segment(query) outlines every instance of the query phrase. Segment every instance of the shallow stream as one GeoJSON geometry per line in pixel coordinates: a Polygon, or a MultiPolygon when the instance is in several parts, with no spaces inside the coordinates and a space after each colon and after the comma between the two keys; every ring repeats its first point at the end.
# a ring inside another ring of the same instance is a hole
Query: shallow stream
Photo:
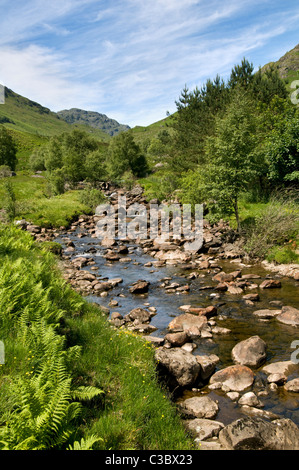
{"type": "MultiPolygon", "coordinates": [[[[100,246],[98,240],[88,236],[78,237],[80,229],[73,233],[63,233],[56,240],[65,248],[67,240],[72,240],[77,250],[70,257],[81,256],[91,257],[99,271],[90,271],[103,279],[122,278],[123,282],[110,291],[107,297],[91,296],[86,297],[91,301],[110,308],[110,312],[116,311],[125,316],[132,308],[149,306],[156,307],[157,313],[150,323],[158,329],[152,335],[162,337],[168,332],[167,326],[174,317],[184,313],[178,308],[183,305],[191,305],[195,307],[204,307],[212,305],[218,306],[218,315],[215,319],[218,326],[229,328],[232,332],[227,335],[213,335],[214,338],[198,339],[194,355],[216,354],[220,359],[216,370],[232,365],[231,352],[236,343],[255,335],[260,336],[267,344],[267,363],[281,361],[289,361],[294,350],[291,346],[292,342],[299,339],[299,328],[281,324],[274,318],[270,320],[259,320],[252,314],[255,310],[275,308],[268,303],[272,301],[281,301],[283,305],[299,308],[298,281],[271,273],[258,265],[250,266],[230,261],[216,261],[222,271],[229,272],[241,269],[243,274],[256,274],[261,276],[257,283],[268,277],[281,279],[282,288],[272,289],[255,289],[244,293],[254,293],[259,292],[260,300],[251,306],[246,305],[241,295],[233,295],[226,292],[221,293],[219,298],[213,297],[214,289],[200,290],[206,286],[216,286],[212,279],[215,274],[215,270],[196,270],[200,277],[191,280],[187,278],[193,270],[184,270],[180,266],[166,265],[159,268],[143,266],[156,260],[135,244],[127,244],[129,251],[123,258],[130,257],[132,261],[108,263],[103,256],[106,250],[100,246]],[[170,278],[172,282],[191,286],[188,294],[168,293],[160,286],[164,278],[170,278]],[[149,294],[135,295],[130,293],[128,288],[139,279],[150,281],[149,294]],[[108,307],[112,299],[118,301],[118,307],[108,307]],[[97,248],[96,253],[89,253],[90,248],[97,248]]],[[[291,418],[299,427],[299,394],[285,392],[282,386],[275,390],[269,391],[268,396],[258,397],[264,404],[263,409],[270,411],[282,417],[291,418]]],[[[237,404],[233,402],[221,391],[210,391],[205,389],[212,399],[218,400],[220,410],[216,418],[226,424],[244,415],[237,404]]],[[[259,370],[253,370],[256,375],[253,391],[266,390],[266,374],[259,370]]],[[[199,392],[186,391],[182,398],[193,396],[199,392]]],[[[86,266],[83,270],[90,270],[90,266],[86,266]]],[[[294,376],[289,376],[289,380],[294,376]]]]}

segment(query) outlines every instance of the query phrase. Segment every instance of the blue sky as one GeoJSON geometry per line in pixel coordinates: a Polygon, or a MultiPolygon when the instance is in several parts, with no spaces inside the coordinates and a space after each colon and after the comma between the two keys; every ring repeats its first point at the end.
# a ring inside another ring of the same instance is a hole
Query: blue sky
{"type": "Polygon", "coordinates": [[[75,107],[99,112],[130,126],[150,124],[164,118],[168,110],[172,114],[176,109],[175,103],[185,84],[191,89],[202,86],[208,78],[214,79],[217,73],[226,80],[233,66],[241,62],[243,57],[251,61],[256,69],[268,62],[276,60],[299,42],[299,0],[147,0],[0,0],[0,82],[20,94],[40,103],[54,111],[75,107]]]}

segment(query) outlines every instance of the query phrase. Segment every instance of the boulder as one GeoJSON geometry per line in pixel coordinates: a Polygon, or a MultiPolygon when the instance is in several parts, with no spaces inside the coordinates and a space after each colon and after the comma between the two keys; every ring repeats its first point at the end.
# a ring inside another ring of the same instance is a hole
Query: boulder
{"type": "MultiPolygon", "coordinates": [[[[204,315],[198,316],[194,315],[190,313],[186,313],[181,315],[180,315],[172,320],[169,324],[168,327],[169,330],[182,330],[187,332],[191,330],[197,329],[197,334],[200,335],[200,331],[207,325],[207,319],[204,315]]],[[[195,333],[194,330],[193,333],[195,333]]]]}
{"type": "Polygon", "coordinates": [[[280,361],[272,363],[271,363],[263,367],[262,370],[265,373],[270,375],[271,374],[278,373],[282,374],[286,377],[299,370],[299,365],[298,365],[291,361],[280,361]]]}
{"type": "Polygon", "coordinates": [[[107,291],[111,289],[112,289],[113,285],[108,282],[100,282],[96,284],[95,284],[93,288],[96,293],[99,293],[107,291]]]}
{"type": "Polygon", "coordinates": [[[266,355],[267,347],[266,343],[258,336],[253,336],[249,338],[240,342],[233,348],[232,353],[232,358],[235,363],[240,364],[251,367],[257,367],[261,366],[266,359],[266,355]]]}
{"type": "Polygon", "coordinates": [[[295,378],[295,379],[289,381],[284,385],[284,389],[289,392],[292,392],[299,393],[299,378],[295,378]]]}
{"type": "Polygon", "coordinates": [[[192,313],[198,315],[203,315],[209,318],[217,315],[217,308],[214,306],[209,306],[205,308],[202,308],[190,307],[188,310],[189,313],[192,313]]]}
{"type": "Polygon", "coordinates": [[[251,391],[246,393],[239,399],[238,404],[241,405],[245,405],[253,407],[261,407],[262,405],[262,404],[257,397],[254,392],[251,391]]]}
{"type": "Polygon", "coordinates": [[[136,308],[132,310],[123,318],[127,321],[135,321],[135,323],[145,323],[150,321],[151,319],[151,314],[147,310],[140,308],[136,308]]]}
{"type": "Polygon", "coordinates": [[[299,310],[293,307],[289,306],[284,306],[277,316],[277,320],[282,323],[294,326],[299,326],[299,310]]]}
{"type": "Polygon", "coordinates": [[[219,361],[219,357],[215,355],[211,355],[209,356],[205,355],[201,356],[197,355],[198,356],[195,356],[197,360],[200,365],[200,378],[204,381],[206,380],[213,374],[217,364],[219,361]]]}
{"type": "Polygon", "coordinates": [[[267,309],[262,309],[260,310],[254,311],[253,314],[254,315],[259,318],[262,319],[270,319],[278,316],[281,312],[281,310],[267,309]]]}
{"type": "Polygon", "coordinates": [[[281,281],[272,279],[267,279],[269,280],[264,280],[260,285],[259,287],[262,289],[271,288],[280,288],[281,286],[281,281]]]}
{"type": "Polygon", "coordinates": [[[157,362],[159,372],[169,377],[170,386],[171,385],[183,387],[188,387],[194,385],[198,378],[200,370],[200,366],[195,357],[190,353],[179,348],[163,349],[165,348],[158,348],[155,352],[155,358],[157,362]]]}
{"type": "Polygon", "coordinates": [[[218,404],[214,401],[208,396],[196,396],[185,400],[179,404],[181,410],[184,415],[191,417],[211,419],[215,418],[218,412],[218,404]]]}
{"type": "Polygon", "coordinates": [[[134,294],[138,294],[147,293],[149,288],[150,282],[144,280],[140,280],[136,282],[135,282],[129,290],[130,292],[134,294]]]}
{"type": "Polygon", "coordinates": [[[214,384],[219,386],[220,388],[225,386],[227,391],[234,391],[241,392],[246,390],[251,387],[254,381],[254,374],[251,369],[246,366],[242,365],[236,365],[232,366],[229,366],[216,372],[210,379],[209,383],[212,385],[214,384]]]}
{"type": "Polygon", "coordinates": [[[219,441],[227,450],[299,450],[299,430],[295,423],[288,419],[280,419],[270,422],[258,417],[244,417],[233,422],[223,428],[219,433],[219,441]]]}
{"type": "Polygon", "coordinates": [[[202,418],[196,418],[194,419],[185,421],[184,424],[186,428],[193,436],[198,438],[201,441],[215,437],[217,437],[221,429],[225,428],[224,427],[223,423],[214,420],[202,418]]]}
{"type": "Polygon", "coordinates": [[[189,337],[187,333],[185,332],[179,332],[175,333],[170,333],[166,335],[164,339],[170,343],[173,347],[178,347],[182,346],[189,341],[189,337]]]}

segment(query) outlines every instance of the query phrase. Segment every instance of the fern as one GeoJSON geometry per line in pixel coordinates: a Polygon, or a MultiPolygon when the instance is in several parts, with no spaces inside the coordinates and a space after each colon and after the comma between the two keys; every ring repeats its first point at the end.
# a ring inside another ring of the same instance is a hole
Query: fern
{"type": "Polygon", "coordinates": [[[104,440],[94,435],[92,435],[86,438],[87,439],[82,438],[80,442],[76,441],[75,441],[73,445],[71,445],[66,449],[69,450],[76,450],[74,451],[83,450],[92,450],[92,447],[94,443],[101,441],[103,441],[104,440]]]}

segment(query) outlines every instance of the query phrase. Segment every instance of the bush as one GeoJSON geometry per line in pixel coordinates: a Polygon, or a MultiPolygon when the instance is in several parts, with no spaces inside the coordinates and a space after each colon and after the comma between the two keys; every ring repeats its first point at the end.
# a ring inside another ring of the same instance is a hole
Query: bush
{"type": "Polygon", "coordinates": [[[272,248],[268,253],[266,257],[267,261],[276,263],[281,264],[298,263],[299,261],[299,255],[294,251],[290,245],[288,245],[281,247],[277,246],[272,248]]]}
{"type": "Polygon", "coordinates": [[[290,194],[281,193],[273,196],[267,206],[254,219],[243,231],[245,238],[245,250],[250,257],[259,258],[264,258],[275,246],[282,246],[288,241],[297,237],[299,225],[298,193],[294,191],[290,194]]]}
{"type": "Polygon", "coordinates": [[[95,209],[98,205],[103,203],[107,201],[104,195],[101,191],[94,188],[87,188],[83,190],[82,190],[79,195],[80,202],[85,205],[91,209],[95,209]]]}

